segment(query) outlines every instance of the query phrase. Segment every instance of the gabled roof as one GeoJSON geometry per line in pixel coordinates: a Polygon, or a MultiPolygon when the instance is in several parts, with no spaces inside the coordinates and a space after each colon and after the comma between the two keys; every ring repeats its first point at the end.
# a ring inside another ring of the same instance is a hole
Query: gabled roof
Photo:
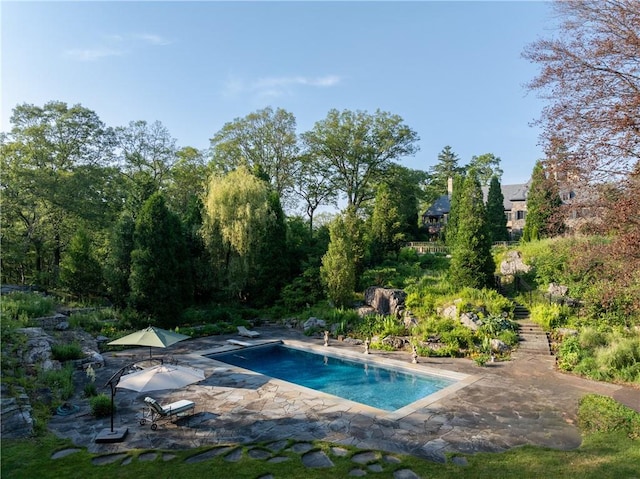
{"type": "MultiPolygon", "coordinates": [[[[503,204],[505,211],[511,211],[514,202],[521,201],[526,201],[529,187],[529,183],[525,183],[523,184],[501,185],[501,190],[504,197],[504,201],[503,204]]],[[[447,195],[442,195],[423,213],[422,217],[441,217],[450,212],[450,197],[447,195]]],[[[482,187],[484,201],[486,202],[488,194],[488,187],[482,187]]]]}
{"type": "Polygon", "coordinates": [[[450,199],[448,195],[442,195],[429,207],[423,215],[423,217],[428,216],[440,217],[445,215],[449,213],[450,209],[450,199]]]}
{"type": "MultiPolygon", "coordinates": [[[[503,205],[505,211],[510,211],[512,208],[512,203],[518,201],[526,201],[527,196],[529,187],[529,183],[522,184],[501,185],[501,190],[504,198],[503,205]]],[[[484,201],[486,202],[488,194],[488,187],[482,187],[484,201]]]]}

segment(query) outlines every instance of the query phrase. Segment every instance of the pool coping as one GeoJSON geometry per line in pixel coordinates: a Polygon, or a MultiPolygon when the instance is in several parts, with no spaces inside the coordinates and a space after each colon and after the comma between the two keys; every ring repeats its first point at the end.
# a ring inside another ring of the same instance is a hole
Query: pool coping
{"type": "Polygon", "coordinates": [[[257,339],[250,341],[242,341],[246,344],[232,343],[212,349],[193,352],[190,357],[199,356],[201,360],[210,361],[215,370],[219,372],[226,370],[267,377],[280,387],[286,387],[299,388],[316,397],[324,397],[348,407],[344,411],[351,411],[386,420],[399,420],[442,399],[480,380],[482,376],[467,374],[433,367],[420,363],[407,363],[375,354],[375,350],[369,354],[360,353],[353,350],[312,344],[303,341],[288,339],[277,339],[261,340],[257,339]],[[393,411],[384,410],[283,380],[216,360],[207,355],[222,354],[231,351],[270,345],[271,344],[282,344],[293,349],[312,352],[336,358],[350,359],[373,365],[389,367],[408,373],[436,376],[457,381],[452,384],[431,394],[393,411]]]}

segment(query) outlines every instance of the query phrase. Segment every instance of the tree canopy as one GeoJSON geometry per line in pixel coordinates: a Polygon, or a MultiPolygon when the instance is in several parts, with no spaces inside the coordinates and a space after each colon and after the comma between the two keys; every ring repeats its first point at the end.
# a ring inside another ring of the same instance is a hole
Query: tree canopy
{"type": "Polygon", "coordinates": [[[301,134],[306,152],[313,156],[330,176],[333,187],[347,198],[347,207],[352,207],[357,211],[365,201],[371,200],[375,195],[374,185],[378,183],[389,165],[405,156],[412,155],[418,150],[418,134],[405,124],[400,116],[378,110],[373,115],[363,111],[345,110],[341,112],[332,108],[324,120],[316,122],[312,130],[301,134]]]}
{"type": "Polygon", "coordinates": [[[527,86],[547,102],[538,123],[542,128],[541,138],[549,156],[563,148],[568,153],[559,158],[559,167],[572,175],[594,180],[604,180],[632,172],[640,157],[640,19],[640,11],[637,0],[585,0],[581,1],[555,1],[554,6],[560,22],[554,36],[534,42],[525,49],[523,57],[540,66],[540,74],[527,86]]]}

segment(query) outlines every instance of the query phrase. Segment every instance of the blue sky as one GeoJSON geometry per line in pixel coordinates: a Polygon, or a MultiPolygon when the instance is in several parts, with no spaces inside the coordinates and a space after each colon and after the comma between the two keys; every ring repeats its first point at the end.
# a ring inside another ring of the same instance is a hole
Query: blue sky
{"type": "Polygon", "coordinates": [[[161,121],[181,146],[208,147],[210,138],[227,122],[267,106],[283,108],[295,114],[299,133],[309,130],[333,108],[370,111],[379,109],[400,115],[420,136],[420,152],[400,162],[407,167],[428,171],[445,145],[450,145],[465,165],[472,156],[490,152],[502,158],[503,184],[527,181],[536,160],[542,157],[537,130],[529,125],[538,116],[544,104],[522,86],[537,74],[538,68],[520,57],[524,46],[549,34],[552,21],[550,4],[543,2],[265,2],[1,2],[2,110],[0,130],[9,131],[11,110],[19,103],[42,105],[51,100],[78,103],[96,112],[108,126],[123,126],[134,120],[161,121]]]}

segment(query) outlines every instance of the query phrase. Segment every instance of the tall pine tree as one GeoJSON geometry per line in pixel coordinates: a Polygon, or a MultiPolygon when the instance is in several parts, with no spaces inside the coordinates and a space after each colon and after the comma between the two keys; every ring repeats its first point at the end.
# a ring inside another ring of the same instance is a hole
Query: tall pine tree
{"type": "Polygon", "coordinates": [[[492,242],[509,241],[509,235],[507,227],[507,220],[504,211],[504,196],[501,190],[500,180],[497,176],[493,176],[490,183],[488,192],[486,208],[487,210],[487,220],[489,231],[491,235],[492,242]]]}
{"type": "Polygon", "coordinates": [[[491,252],[491,240],[486,219],[486,211],[479,179],[475,170],[470,170],[467,174],[463,184],[458,207],[459,215],[457,221],[457,227],[450,269],[450,281],[458,287],[471,287],[480,289],[492,285],[495,266],[491,252]]]}

